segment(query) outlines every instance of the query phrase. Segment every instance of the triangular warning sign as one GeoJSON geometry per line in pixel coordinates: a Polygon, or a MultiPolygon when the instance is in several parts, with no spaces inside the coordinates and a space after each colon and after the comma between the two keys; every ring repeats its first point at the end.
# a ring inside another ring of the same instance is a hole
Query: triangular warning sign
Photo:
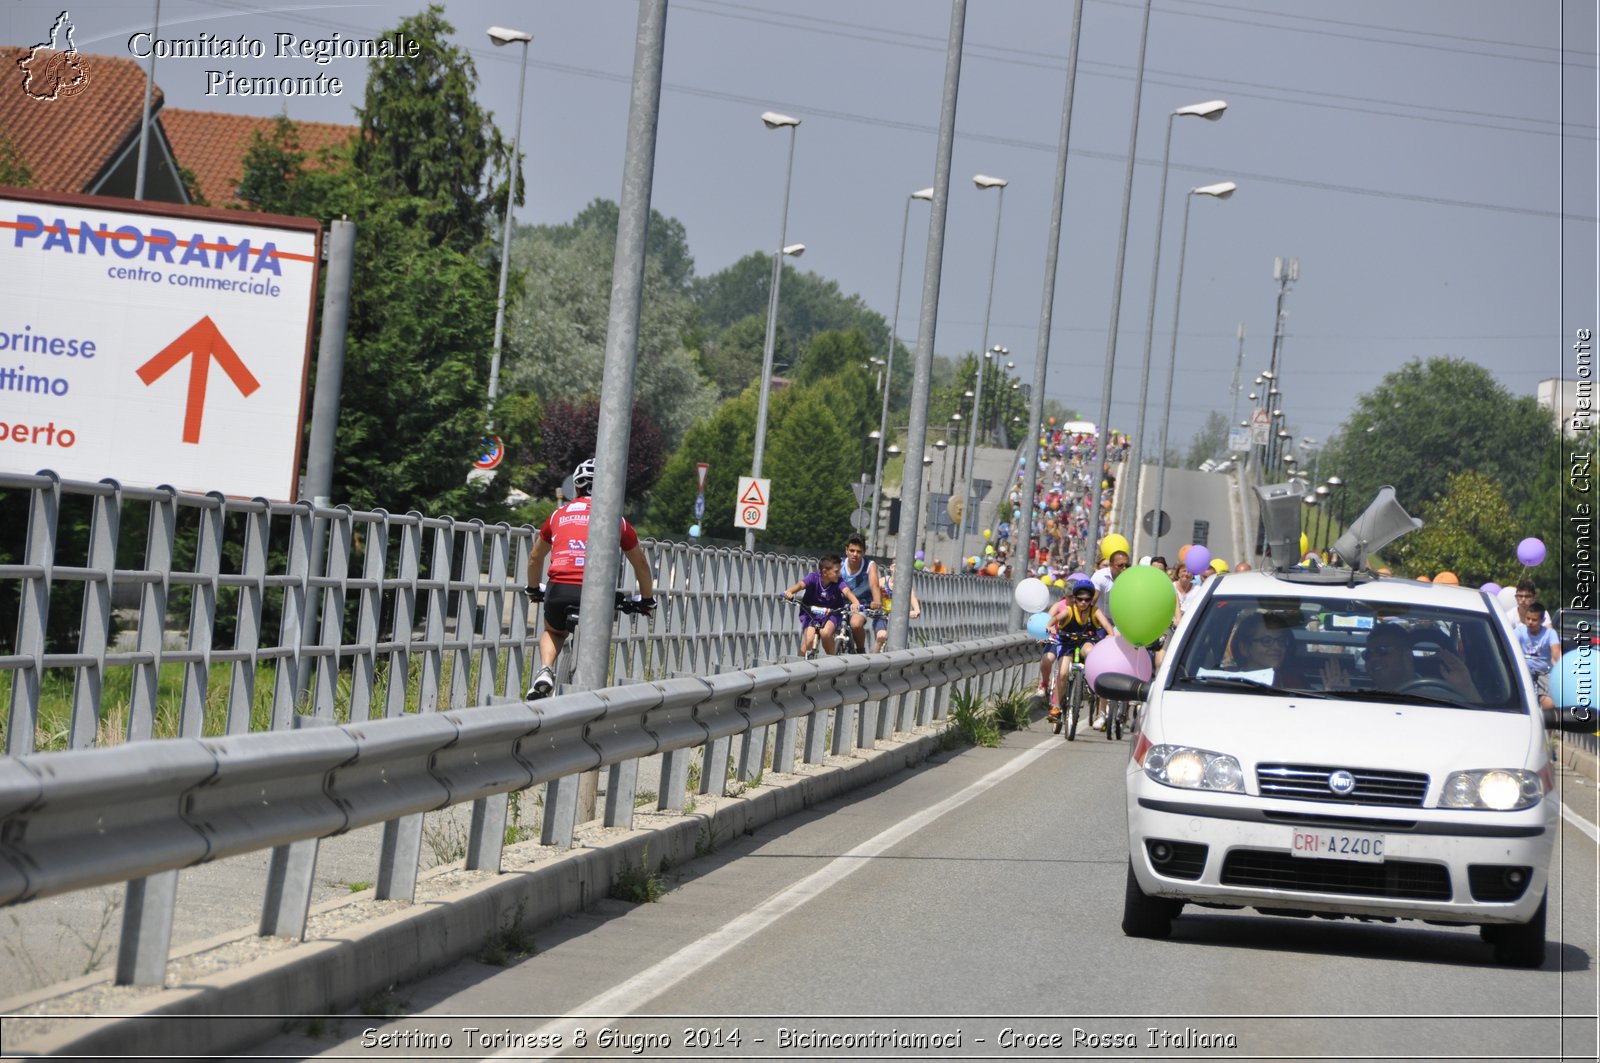
{"type": "Polygon", "coordinates": [[[765,505],[766,503],[761,491],[759,481],[752,481],[748,488],[744,493],[739,500],[740,504],[744,504],[765,505]]]}

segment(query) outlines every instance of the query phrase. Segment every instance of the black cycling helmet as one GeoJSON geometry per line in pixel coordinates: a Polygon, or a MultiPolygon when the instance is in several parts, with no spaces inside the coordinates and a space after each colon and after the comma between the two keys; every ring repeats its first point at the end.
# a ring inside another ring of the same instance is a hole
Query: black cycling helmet
{"type": "Polygon", "coordinates": [[[580,463],[573,472],[572,479],[574,493],[578,497],[591,496],[595,474],[595,463],[593,458],[589,458],[580,463]]]}

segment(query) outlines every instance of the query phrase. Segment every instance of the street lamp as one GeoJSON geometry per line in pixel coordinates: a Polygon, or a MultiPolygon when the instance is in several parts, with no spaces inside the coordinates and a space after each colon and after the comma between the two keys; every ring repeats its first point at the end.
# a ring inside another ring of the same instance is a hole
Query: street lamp
{"type": "MultiPolygon", "coordinates": [[[[769,289],[769,298],[752,465],[752,478],[759,479],[762,472],[775,343],[776,318],[784,255],[802,253],[805,245],[793,245],[797,250],[791,252],[785,241],[795,142],[795,132],[801,120],[775,112],[765,112],[760,118],[768,129],[789,128],[790,136],[784,195],[780,226],[779,253],[774,255],[773,271],[769,289]]],[[[755,544],[755,528],[746,528],[745,549],[753,553],[755,544]]]]}
{"type": "Polygon", "coordinates": [[[1131,470],[1134,480],[1131,497],[1137,499],[1138,483],[1147,403],[1156,308],[1165,200],[1167,189],[1171,139],[1174,120],[1181,116],[1192,116],[1214,122],[1220,119],[1228,106],[1224,100],[1212,100],[1181,107],[1168,114],[1156,219],[1156,238],[1152,264],[1152,271],[1136,430],[1132,442],[1127,469],[1131,470]]]}
{"type": "Polygon", "coordinates": [[[884,441],[882,436],[886,434],[892,384],[892,368],[897,340],[897,327],[900,308],[905,251],[911,201],[916,200],[931,202],[934,191],[931,187],[910,193],[904,206],[899,262],[897,269],[896,293],[887,358],[885,362],[880,433],[874,481],[872,512],[868,543],[870,551],[875,551],[881,502],[884,455],[884,441]]]}
{"type": "Polygon", "coordinates": [[[1322,518],[1320,529],[1313,528],[1314,534],[1320,530],[1320,534],[1314,536],[1312,543],[1315,547],[1317,539],[1321,539],[1325,545],[1331,529],[1329,523],[1330,488],[1325,484],[1320,484],[1313,493],[1317,496],[1322,518]]]}
{"type": "Polygon", "coordinates": [[[979,190],[999,189],[990,276],[978,365],[978,383],[972,411],[972,422],[969,432],[969,442],[964,474],[965,483],[959,540],[961,556],[965,556],[966,530],[971,519],[967,509],[972,490],[972,477],[978,426],[985,358],[990,357],[988,337],[997,263],[1004,190],[1008,183],[1007,179],[979,174],[972,179],[979,190]]]}
{"type": "Polygon", "coordinates": [[[1166,389],[1165,409],[1162,421],[1160,452],[1163,458],[1158,468],[1157,488],[1153,521],[1153,535],[1152,554],[1159,552],[1166,452],[1167,448],[1172,394],[1175,375],[1182,281],[1185,261],[1189,210],[1195,196],[1200,195],[1226,201],[1237,188],[1235,182],[1225,181],[1191,189],[1186,196],[1175,291],[1169,374],[1166,389]]]}
{"type": "Polygon", "coordinates": [[[517,184],[518,162],[522,113],[529,44],[534,36],[524,31],[492,25],[486,32],[494,46],[501,47],[513,43],[521,43],[523,47],[519,81],[517,114],[508,173],[508,185],[503,232],[493,347],[487,396],[491,411],[489,429],[493,429],[492,411],[498,392],[498,379],[502,356],[512,223],[512,210],[517,184]]]}

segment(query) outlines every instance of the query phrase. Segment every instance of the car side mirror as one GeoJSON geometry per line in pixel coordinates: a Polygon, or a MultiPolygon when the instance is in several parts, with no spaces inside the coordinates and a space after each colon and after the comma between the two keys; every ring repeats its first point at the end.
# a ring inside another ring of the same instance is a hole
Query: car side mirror
{"type": "Polygon", "coordinates": [[[1593,734],[1600,731],[1600,720],[1591,706],[1582,705],[1570,707],[1542,709],[1547,730],[1575,733],[1593,734]]]}
{"type": "Polygon", "coordinates": [[[1098,676],[1093,684],[1094,691],[1101,696],[1113,700],[1143,702],[1147,700],[1151,687],[1150,682],[1125,673],[1105,673],[1098,676]]]}

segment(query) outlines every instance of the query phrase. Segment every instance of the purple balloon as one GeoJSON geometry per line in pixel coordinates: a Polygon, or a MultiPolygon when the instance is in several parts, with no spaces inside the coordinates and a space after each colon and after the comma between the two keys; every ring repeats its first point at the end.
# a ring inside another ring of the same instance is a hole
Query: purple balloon
{"type": "Polygon", "coordinates": [[[1528,537],[1519,542],[1517,549],[1517,555],[1519,560],[1524,566],[1533,567],[1542,563],[1546,556],[1546,548],[1542,541],[1535,537],[1528,537]]]}
{"type": "Polygon", "coordinates": [[[1480,589],[1484,593],[1488,595],[1492,598],[1496,597],[1503,588],[1497,582],[1490,581],[1483,584],[1480,589]]]}
{"type": "Polygon", "coordinates": [[[1090,579],[1083,572],[1074,572],[1067,577],[1067,581],[1069,584],[1090,579]]]}
{"type": "Polygon", "coordinates": [[[1200,573],[1208,568],[1212,560],[1212,556],[1207,548],[1201,545],[1192,545],[1185,555],[1184,564],[1191,573],[1200,573]]]}
{"type": "Polygon", "coordinates": [[[918,550],[915,552],[914,559],[917,560],[925,560],[925,552],[922,550],[918,550]]]}
{"type": "Polygon", "coordinates": [[[1085,661],[1085,678],[1091,687],[1100,675],[1107,674],[1126,674],[1147,682],[1152,677],[1152,661],[1149,652],[1142,648],[1135,646],[1119,634],[1101,641],[1090,651],[1085,661]]]}

